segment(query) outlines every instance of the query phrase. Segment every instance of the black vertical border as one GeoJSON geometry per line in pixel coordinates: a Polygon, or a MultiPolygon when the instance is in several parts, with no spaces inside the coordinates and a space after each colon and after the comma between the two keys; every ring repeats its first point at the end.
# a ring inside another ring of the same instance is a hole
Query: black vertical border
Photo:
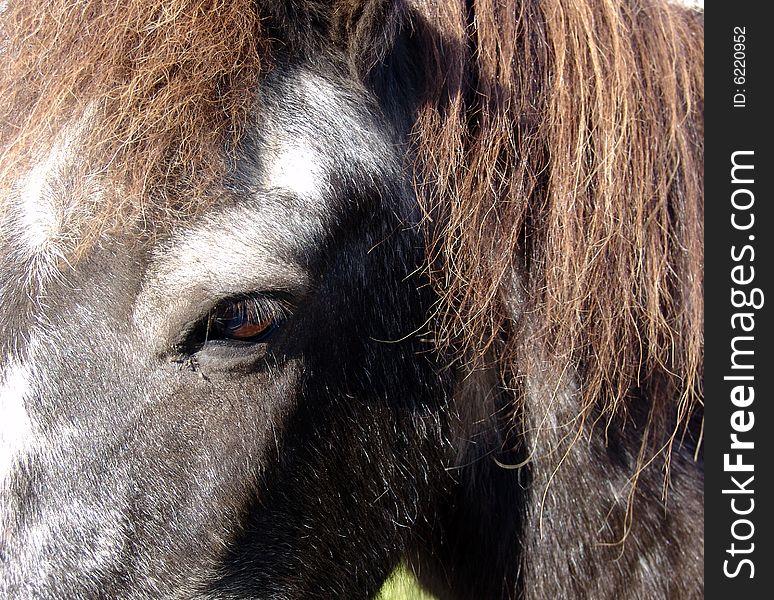
{"type": "Polygon", "coordinates": [[[774,372],[769,346],[773,343],[770,310],[774,302],[774,289],[769,285],[774,261],[771,207],[774,165],[772,161],[771,112],[774,108],[768,92],[774,77],[774,34],[766,3],[743,0],[734,2],[708,2],[705,15],[706,144],[705,165],[705,295],[706,301],[705,324],[706,357],[705,384],[705,535],[705,599],[753,600],[774,598],[774,538],[772,534],[774,438],[774,400],[771,390],[774,372]],[[724,454],[730,453],[731,415],[735,408],[729,399],[734,383],[723,380],[730,372],[731,317],[735,310],[731,305],[731,268],[736,264],[731,259],[731,247],[749,243],[749,235],[755,235],[755,286],[760,287],[765,295],[765,305],[755,312],[755,374],[754,429],[744,436],[755,443],[755,449],[747,452],[745,460],[754,462],[754,512],[748,517],[755,523],[755,533],[748,542],[735,542],[739,548],[754,542],[754,550],[749,556],[755,564],[754,578],[749,579],[749,569],[744,569],[735,579],[724,575],[724,560],[733,558],[728,552],[733,541],[731,528],[735,519],[730,506],[732,495],[723,493],[724,489],[732,488],[731,475],[723,470],[724,454]],[[731,154],[737,150],[754,150],[755,183],[750,186],[755,196],[755,224],[752,230],[742,233],[731,227],[731,154]],[[746,81],[742,86],[734,82],[734,27],[746,27],[745,58],[746,81]],[[734,95],[739,88],[744,89],[746,108],[734,108],[734,95]]]}

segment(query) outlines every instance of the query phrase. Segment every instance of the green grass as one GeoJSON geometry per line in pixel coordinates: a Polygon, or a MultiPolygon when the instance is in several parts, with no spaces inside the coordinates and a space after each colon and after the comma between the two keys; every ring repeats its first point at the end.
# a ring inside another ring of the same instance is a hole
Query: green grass
{"type": "Polygon", "coordinates": [[[385,583],[379,595],[375,600],[435,600],[435,598],[422,589],[408,570],[403,567],[399,567],[390,577],[385,583]]]}

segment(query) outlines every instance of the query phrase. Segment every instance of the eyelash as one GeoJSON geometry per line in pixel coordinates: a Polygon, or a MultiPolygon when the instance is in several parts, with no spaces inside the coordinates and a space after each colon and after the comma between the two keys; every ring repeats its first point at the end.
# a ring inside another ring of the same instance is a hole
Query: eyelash
{"type": "Polygon", "coordinates": [[[199,352],[208,342],[218,341],[237,345],[252,345],[267,342],[277,331],[290,315],[291,305],[279,295],[250,294],[225,299],[213,307],[204,318],[200,320],[190,333],[184,346],[191,353],[199,352]]]}

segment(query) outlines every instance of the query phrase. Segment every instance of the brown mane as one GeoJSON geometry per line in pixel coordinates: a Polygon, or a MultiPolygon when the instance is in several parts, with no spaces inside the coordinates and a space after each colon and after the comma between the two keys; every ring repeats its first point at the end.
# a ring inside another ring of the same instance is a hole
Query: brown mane
{"type": "MultiPolygon", "coordinates": [[[[703,20],[700,14],[656,0],[634,2],[543,0],[522,0],[517,6],[496,0],[417,2],[405,10],[388,10],[378,1],[366,14],[388,21],[378,42],[384,47],[403,28],[422,43],[423,104],[414,131],[418,188],[427,214],[433,280],[442,298],[438,341],[468,357],[483,356],[496,340],[503,364],[522,366],[506,377],[541,376],[514,358],[520,337],[533,335],[565,363],[576,366],[587,408],[601,404],[611,415],[637,393],[651,399],[651,420],[676,412],[678,425],[687,421],[701,398],[703,348],[702,247],[703,197],[703,20]],[[516,293],[522,295],[534,329],[526,332],[509,307],[516,293]],[[514,281],[513,272],[526,274],[524,281],[514,281]]],[[[251,0],[137,0],[85,3],[60,0],[33,6],[10,0],[0,20],[1,189],[37,155],[69,119],[89,111],[87,164],[137,190],[161,189],[216,174],[222,167],[222,146],[239,135],[256,78],[264,65],[268,44],[260,16],[251,0]]],[[[105,205],[105,212],[142,212],[149,195],[139,194],[136,206],[105,205]]],[[[334,15],[355,21],[361,10],[349,2],[334,15]]],[[[364,45],[373,34],[352,36],[364,45]]],[[[380,58],[388,50],[359,53],[380,58]]]]}
{"type": "Polygon", "coordinates": [[[679,427],[687,423],[702,397],[703,317],[703,15],[659,0],[642,2],[523,0],[516,11],[510,4],[481,0],[468,13],[464,2],[424,3],[425,19],[439,28],[445,45],[424,48],[427,102],[416,129],[422,189],[429,219],[431,258],[436,286],[442,297],[439,342],[463,349],[466,357],[482,356],[497,339],[509,381],[546,376],[539,361],[518,360],[517,352],[524,335],[539,339],[552,357],[577,372],[586,408],[599,407],[610,416],[635,396],[649,398],[651,438],[642,445],[661,450],[665,434],[670,441],[679,427]],[[514,292],[525,299],[523,314],[532,314],[529,330],[512,315],[514,292]],[[514,289],[513,272],[527,275],[514,289]]]}
{"type": "MultiPolygon", "coordinates": [[[[86,115],[87,121],[78,144],[87,151],[82,158],[85,171],[100,171],[134,197],[133,201],[99,207],[102,214],[144,212],[152,195],[181,182],[204,181],[222,170],[222,147],[239,135],[267,42],[261,34],[261,23],[251,0],[149,0],[129,0],[125,2],[75,2],[56,0],[40,5],[10,0],[0,18],[0,48],[4,57],[0,69],[0,146],[3,150],[0,186],[4,188],[48,148],[63,126],[86,115]]],[[[193,206],[163,207],[186,212],[193,206]]]]}

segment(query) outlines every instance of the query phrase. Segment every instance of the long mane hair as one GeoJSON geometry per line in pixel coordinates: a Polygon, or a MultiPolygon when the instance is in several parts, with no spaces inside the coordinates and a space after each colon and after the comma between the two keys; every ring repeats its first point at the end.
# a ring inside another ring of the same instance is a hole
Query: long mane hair
{"type": "Polygon", "coordinates": [[[576,379],[583,398],[581,420],[626,413],[632,403],[645,399],[648,414],[642,449],[664,450],[692,418],[701,402],[703,342],[702,264],[703,180],[703,16],[664,1],[567,0],[359,2],[256,3],[251,0],[133,0],[121,3],[53,1],[33,8],[23,0],[9,0],[0,17],[0,89],[1,184],[5,191],[73,118],[88,115],[80,141],[86,152],[83,168],[120,182],[125,192],[101,201],[89,218],[103,224],[106,215],[134,218],[158,210],[182,215],[199,208],[207,194],[172,194],[170,189],[199,188],[229,165],[222,148],[235,147],[246,121],[255,82],[281,47],[277,32],[284,32],[287,47],[314,46],[312,31],[320,31],[350,55],[350,70],[367,85],[388,62],[395,43],[407,38],[417,51],[410,59],[416,105],[410,137],[411,161],[427,234],[427,265],[438,294],[436,337],[438,345],[474,368],[489,356],[496,355],[506,386],[517,388],[523,380],[542,376],[541,360],[519,360],[525,336],[576,379]]]}
{"type": "Polygon", "coordinates": [[[463,348],[466,359],[481,357],[494,344],[508,385],[546,376],[545,361],[523,361],[524,338],[530,338],[562,372],[572,371],[584,402],[580,422],[627,412],[631,403],[646,400],[647,412],[640,465],[660,451],[668,452],[701,404],[703,345],[703,15],[660,0],[641,2],[534,0],[511,4],[492,1],[428,3],[426,18],[456,43],[424,48],[427,102],[417,119],[418,166],[429,224],[429,261],[441,299],[439,342],[463,348]],[[530,318],[514,319],[514,297],[524,304],[517,312],[530,318]],[[515,283],[513,273],[524,275],[515,283]]]}
{"type": "MultiPolygon", "coordinates": [[[[692,423],[696,453],[701,447],[703,329],[703,14],[659,0],[645,2],[525,0],[515,4],[487,0],[467,2],[416,3],[411,21],[418,30],[422,97],[413,133],[416,151],[415,173],[426,216],[429,269],[439,295],[437,341],[475,369],[492,350],[497,357],[506,386],[519,390],[523,382],[548,377],[546,364],[575,378],[583,400],[579,423],[625,415],[633,402],[648,405],[638,469],[661,453],[668,471],[670,449],[692,423]],[[520,358],[526,347],[544,354],[537,361],[520,358]]],[[[362,48],[352,55],[369,56],[362,48]]]]}

